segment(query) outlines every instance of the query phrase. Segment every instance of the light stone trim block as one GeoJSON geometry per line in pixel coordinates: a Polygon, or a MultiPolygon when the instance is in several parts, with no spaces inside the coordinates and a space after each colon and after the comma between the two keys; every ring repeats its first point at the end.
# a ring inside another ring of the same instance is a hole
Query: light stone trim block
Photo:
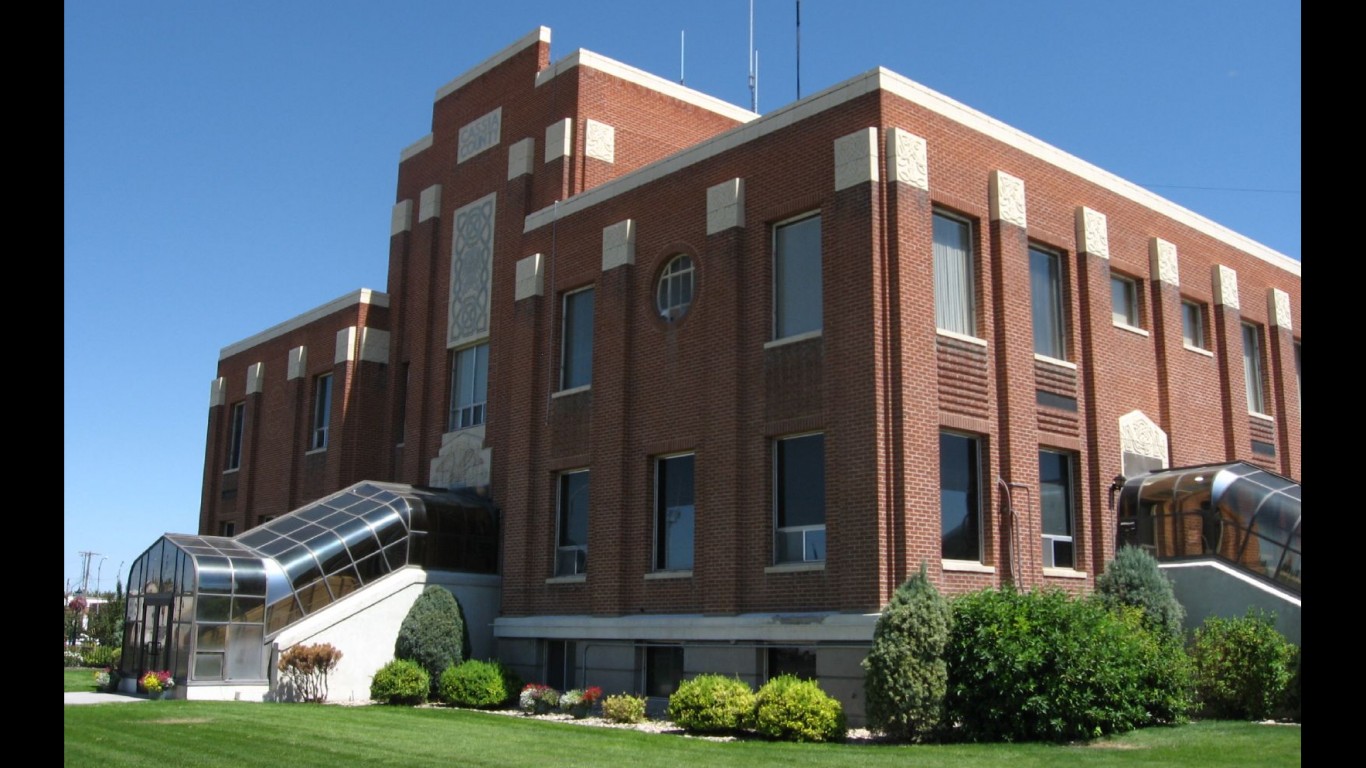
{"type": "Polygon", "coordinates": [[[1172,243],[1155,237],[1150,240],[1150,271],[1159,281],[1175,287],[1179,287],[1179,276],[1177,247],[1172,243]]]}
{"type": "Polygon", "coordinates": [[[360,352],[360,359],[363,361],[379,363],[387,363],[389,359],[390,341],[390,332],[367,327],[361,329],[360,352]]]}
{"type": "Polygon", "coordinates": [[[458,132],[457,165],[499,144],[501,137],[501,106],[461,127],[458,132]]]}
{"type": "Polygon", "coordinates": [[[587,118],[585,126],[585,153],[587,157],[614,164],[615,130],[613,126],[587,118]]]}
{"type": "Polygon", "coordinates": [[[623,265],[634,265],[635,259],[636,226],[631,218],[604,228],[602,238],[602,268],[604,272],[623,265]]]}
{"type": "Polygon", "coordinates": [[[1027,227],[1025,188],[1023,180],[999,170],[993,170],[990,176],[989,186],[991,215],[992,220],[999,220],[1023,228],[1027,227]]]}
{"type": "Polygon", "coordinates": [[[1268,293],[1268,315],[1273,326],[1289,331],[1293,331],[1290,298],[1288,293],[1272,287],[1268,293]]]}
{"type": "Polygon", "coordinates": [[[1121,467],[1123,452],[1162,460],[1164,468],[1169,460],[1168,436],[1165,431],[1140,410],[1134,410],[1119,418],[1121,457],[1121,467]]]}
{"type": "Polygon", "coordinates": [[[1212,279],[1214,291],[1215,305],[1221,304],[1231,309],[1240,310],[1240,305],[1236,271],[1231,268],[1220,264],[1212,265],[1212,279]]]}
{"type": "Polygon", "coordinates": [[[713,235],[730,228],[744,226],[744,180],[738,177],[707,188],[707,235],[713,235]]]}
{"type": "Polygon", "coordinates": [[[572,118],[565,118],[552,124],[546,128],[544,155],[544,162],[549,163],[562,157],[567,158],[572,155],[572,118]]]}
{"type": "Polygon", "coordinates": [[[264,364],[260,361],[249,366],[247,370],[245,395],[249,395],[263,392],[264,370],[264,364]]]}
{"type": "Polygon", "coordinates": [[[443,434],[438,456],[430,461],[428,485],[441,488],[486,487],[490,484],[491,462],[491,449],[484,448],[485,427],[482,425],[443,434]]]}
{"type": "Polygon", "coordinates": [[[534,155],[535,149],[534,138],[527,137],[511,145],[508,151],[508,181],[524,175],[531,175],[534,171],[534,155]]]}
{"type": "Polygon", "coordinates": [[[753,121],[760,115],[701,92],[584,49],[578,49],[538,73],[535,79],[535,85],[538,89],[560,75],[567,73],[580,66],[598,71],[739,122],[753,121]]]}
{"type": "Polygon", "coordinates": [[[432,133],[429,133],[401,150],[400,159],[401,163],[427,149],[433,145],[434,137],[432,133]]]}
{"type": "Polygon", "coordinates": [[[438,89],[435,94],[434,101],[439,101],[498,65],[511,58],[524,49],[540,42],[551,43],[551,30],[543,25],[539,27],[438,89]]]}
{"type": "Polygon", "coordinates": [[[355,354],[358,329],[355,325],[337,331],[335,345],[334,364],[341,364],[355,360],[355,354]]]}
{"type": "Polygon", "coordinates": [[[391,216],[391,237],[400,233],[410,231],[412,226],[412,222],[413,200],[404,200],[395,204],[392,209],[391,216]]]}
{"type": "Polygon", "coordinates": [[[422,190],[420,195],[419,214],[418,219],[419,223],[440,216],[440,210],[442,185],[436,184],[422,190]]]}
{"type": "Polygon", "coordinates": [[[928,178],[927,145],[926,139],[899,128],[888,128],[887,136],[888,174],[891,179],[924,191],[929,191],[928,178]]]}
{"type": "Polygon", "coordinates": [[[489,327],[494,239],[494,226],[496,219],[496,192],[490,194],[456,210],[453,219],[453,247],[451,261],[447,343],[448,348],[460,346],[488,337],[489,327]]]}
{"type": "Polygon", "coordinates": [[[210,408],[225,405],[226,399],[226,387],[225,378],[219,377],[211,381],[209,405],[210,408]]]}
{"type": "Polygon", "coordinates": [[[1078,248],[1083,252],[1108,260],[1110,256],[1108,248],[1108,228],[1106,215],[1084,206],[1076,208],[1076,224],[1078,248]]]}
{"type": "Polygon", "coordinates": [[[526,298],[544,295],[544,257],[538,253],[519,260],[516,264],[515,301],[520,301],[526,298]]]}
{"type": "Polygon", "coordinates": [[[307,368],[307,347],[301,345],[290,350],[288,354],[287,375],[287,380],[292,380],[305,377],[307,368]]]}
{"type": "Polygon", "coordinates": [[[878,142],[877,129],[873,126],[834,140],[835,192],[866,182],[875,182],[879,180],[878,157],[878,142]]]}

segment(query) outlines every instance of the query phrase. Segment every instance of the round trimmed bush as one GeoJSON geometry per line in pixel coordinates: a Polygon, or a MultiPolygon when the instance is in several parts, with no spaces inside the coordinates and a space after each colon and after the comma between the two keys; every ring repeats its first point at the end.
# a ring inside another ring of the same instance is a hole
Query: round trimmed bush
{"type": "Polygon", "coordinates": [[[682,682],[675,693],[670,697],[667,711],[670,719],[690,733],[727,733],[747,729],[751,724],[755,703],[754,693],[747,684],[737,678],[730,678],[715,674],[703,674],[682,682]]]}
{"type": "Polygon", "coordinates": [[[485,709],[498,708],[512,696],[506,685],[505,673],[500,663],[475,660],[469,660],[457,666],[448,667],[441,675],[439,686],[441,699],[454,706],[485,709]]]}
{"type": "Polygon", "coordinates": [[[1174,636],[1182,635],[1185,610],[1175,596],[1171,582],[1161,571],[1155,558],[1142,548],[1126,545],[1121,548],[1096,581],[1097,593],[1105,604],[1112,607],[1123,605],[1136,607],[1142,610],[1146,622],[1151,626],[1174,636]]]}
{"type": "Polygon", "coordinates": [[[1272,616],[1251,608],[1243,618],[1210,617],[1196,630],[1191,654],[1199,703],[1207,715],[1220,718],[1265,719],[1274,714],[1282,703],[1293,676],[1296,647],[1275,629],[1272,616]]]}
{"type": "Polygon", "coordinates": [[[944,654],[951,625],[951,612],[947,602],[928,579],[923,562],[920,572],[898,588],[890,602],[877,621],[869,654],[864,661],[867,718],[870,727],[898,739],[922,738],[932,732],[941,723],[948,675],[944,654]]]}
{"type": "Polygon", "coordinates": [[[776,739],[803,742],[821,742],[842,740],[846,733],[845,717],[840,703],[823,691],[815,681],[803,680],[791,675],[781,675],[770,680],[757,692],[754,727],[758,733],[776,739]]]}
{"type": "Polygon", "coordinates": [[[451,592],[437,585],[428,585],[413,604],[401,625],[395,646],[395,658],[415,661],[427,671],[432,688],[428,695],[436,695],[441,674],[449,667],[460,664],[464,659],[462,648],[465,642],[466,632],[457,600],[451,592]]]}
{"type": "Polygon", "coordinates": [[[370,692],[371,699],[383,704],[415,706],[423,703],[427,700],[430,687],[428,672],[412,660],[395,659],[376,672],[372,680],[370,692]]]}
{"type": "Polygon", "coordinates": [[[646,702],[644,698],[623,693],[624,694],[608,696],[604,700],[602,706],[604,718],[611,722],[622,723],[636,723],[643,722],[646,718],[646,702]]]}

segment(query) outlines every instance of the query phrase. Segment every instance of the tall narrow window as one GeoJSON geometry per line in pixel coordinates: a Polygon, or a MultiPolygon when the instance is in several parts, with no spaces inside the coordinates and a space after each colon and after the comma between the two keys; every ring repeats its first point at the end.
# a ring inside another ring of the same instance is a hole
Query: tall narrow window
{"type": "Polygon", "coordinates": [[[226,470],[240,469],[244,428],[245,402],[239,402],[233,405],[230,428],[230,434],[226,470]]]}
{"type": "Polygon", "coordinates": [[[1040,497],[1042,513],[1043,567],[1074,568],[1074,527],[1075,505],[1074,476],[1074,458],[1072,454],[1043,450],[1039,454],[1040,478],[1040,497]]]}
{"type": "Polygon", "coordinates": [[[576,684],[576,645],[575,641],[553,640],[546,640],[546,684],[558,690],[568,690],[574,688],[576,684]]]}
{"type": "Polygon", "coordinates": [[[1295,342],[1293,347],[1296,378],[1297,408],[1302,409],[1301,380],[1301,346],[1300,342],[1295,342]]]}
{"type": "Polygon", "coordinates": [[[684,661],[684,650],[682,646],[657,646],[644,648],[645,684],[645,695],[651,697],[667,697],[672,695],[676,690],[683,677],[684,661]]]}
{"type": "Polygon", "coordinates": [[[487,396],[488,347],[486,343],[460,350],[453,357],[451,380],[451,396],[447,432],[454,431],[483,424],[485,420],[485,409],[487,396]]]}
{"type": "Polygon", "coordinates": [[[821,226],[819,214],[774,227],[774,338],[778,339],[821,330],[823,322],[822,289],[821,226]]]}
{"type": "Polygon", "coordinates": [[[1058,254],[1032,247],[1029,250],[1034,348],[1035,353],[1060,360],[1066,360],[1066,321],[1061,260],[1058,254]]]}
{"type": "Polygon", "coordinates": [[[1244,372],[1248,410],[1253,413],[1265,414],[1264,387],[1262,368],[1261,339],[1259,326],[1243,322],[1242,328],[1244,372]]]}
{"type": "Polygon", "coordinates": [[[588,470],[562,473],[559,478],[557,505],[558,509],[557,516],[558,525],[555,576],[564,576],[585,573],[587,561],[590,474],[588,470]]]}
{"type": "Polygon", "coordinates": [[[332,395],[332,374],[322,374],[315,379],[315,390],[312,426],[310,444],[310,450],[316,450],[326,448],[328,444],[328,438],[330,419],[332,395]]]}
{"type": "Polygon", "coordinates": [[[1184,346],[1194,349],[1206,349],[1204,327],[1204,312],[1201,304],[1183,299],[1181,308],[1182,316],[1183,340],[1184,346]]]}
{"type": "Polygon", "coordinates": [[[593,340],[594,291],[592,287],[566,294],[564,298],[561,383],[562,391],[591,384],[593,340]]]}
{"type": "Polygon", "coordinates": [[[655,570],[692,570],[694,558],[694,454],[658,459],[656,465],[656,531],[655,570]]]}
{"type": "Polygon", "coordinates": [[[954,560],[981,561],[981,516],[979,471],[980,457],[978,439],[964,435],[942,432],[940,436],[940,472],[942,539],[942,558],[954,560]]]}
{"type": "Polygon", "coordinates": [[[657,288],[657,308],[661,316],[669,321],[681,319],[687,312],[693,299],[695,270],[691,256],[680,254],[672,259],[666,266],[660,276],[657,288]]]}
{"type": "Polygon", "coordinates": [[[822,433],[775,440],[775,472],[776,562],[781,563],[825,561],[825,504],[824,437],[822,433]]]}
{"type": "Polygon", "coordinates": [[[936,212],[933,218],[933,244],[936,323],[940,329],[969,336],[976,336],[975,317],[974,266],[970,226],[967,222],[936,212]]]}
{"type": "Polygon", "coordinates": [[[1112,275],[1111,279],[1112,299],[1112,321],[1114,325],[1126,326],[1133,328],[1141,328],[1137,283],[1133,279],[1119,275],[1112,275]]]}

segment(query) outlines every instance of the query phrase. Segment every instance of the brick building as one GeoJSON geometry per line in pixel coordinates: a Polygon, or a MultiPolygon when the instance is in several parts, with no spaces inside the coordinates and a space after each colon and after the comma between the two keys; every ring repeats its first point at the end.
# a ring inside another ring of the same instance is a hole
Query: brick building
{"type": "Polygon", "coordinates": [[[551,63],[549,30],[542,27],[436,92],[431,132],[401,152],[386,293],[361,290],[222,350],[210,406],[200,534],[230,537],[361,480],[480,490],[502,510],[501,602],[491,628],[497,654],[530,680],[666,694],[681,676],[713,670],[759,682],[778,670],[814,674],[859,718],[862,660],[880,607],[922,561],[946,593],[1010,584],[1086,590],[1115,550],[1111,482],[1150,468],[1242,460],[1300,480],[1300,263],[896,74],[879,68],[761,116],[583,50],[551,63]]]}

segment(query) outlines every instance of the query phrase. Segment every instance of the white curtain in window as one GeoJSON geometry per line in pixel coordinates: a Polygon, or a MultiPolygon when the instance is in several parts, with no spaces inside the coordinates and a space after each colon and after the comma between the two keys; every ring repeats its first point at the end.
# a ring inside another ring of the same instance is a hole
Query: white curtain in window
{"type": "Polygon", "coordinates": [[[933,248],[937,328],[975,337],[973,290],[973,267],[968,225],[964,222],[935,214],[933,228],[934,241],[933,248]]]}

